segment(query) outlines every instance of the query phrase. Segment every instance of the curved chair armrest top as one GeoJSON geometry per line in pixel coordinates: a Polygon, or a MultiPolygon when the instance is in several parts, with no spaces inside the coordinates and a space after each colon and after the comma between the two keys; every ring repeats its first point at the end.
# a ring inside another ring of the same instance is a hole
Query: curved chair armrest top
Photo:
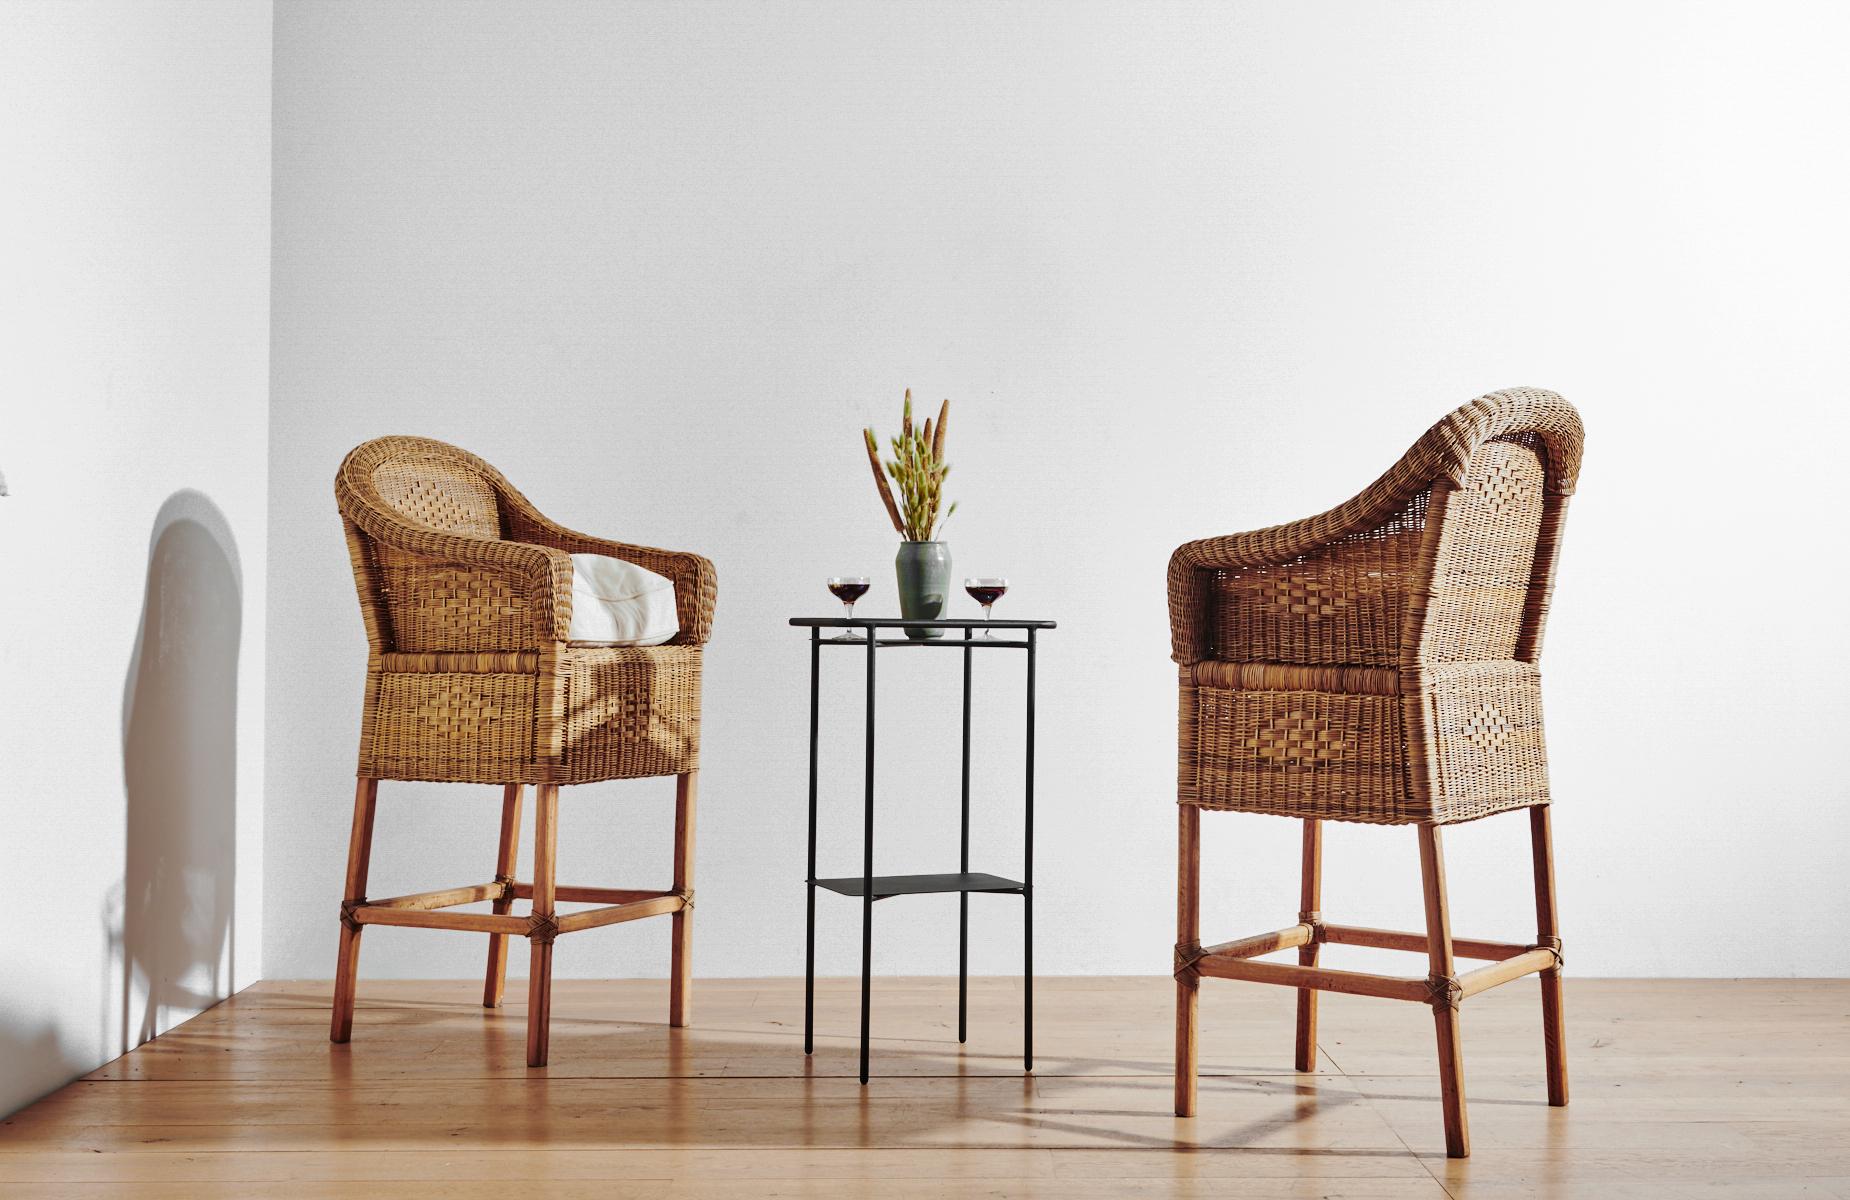
{"type": "Polygon", "coordinates": [[[538,543],[566,554],[577,553],[599,554],[627,561],[674,580],[680,631],[667,645],[703,645],[709,640],[716,601],[716,573],[711,561],[699,554],[661,549],[600,538],[570,530],[549,519],[513,491],[510,497],[510,532],[523,540],[538,543]]]}
{"type": "Polygon", "coordinates": [[[1521,434],[1534,434],[1546,448],[1547,492],[1556,498],[1571,495],[1577,482],[1585,433],[1576,408],[1556,394],[1543,389],[1517,388],[1487,394],[1456,409],[1431,427],[1394,466],[1356,496],[1321,514],[1264,529],[1186,542],[1173,553],[1167,573],[1174,662],[1185,665],[1203,660],[1208,652],[1203,627],[1205,597],[1200,586],[1201,571],[1285,564],[1353,535],[1380,528],[1438,481],[1460,486],[1475,451],[1485,442],[1521,434]]]}

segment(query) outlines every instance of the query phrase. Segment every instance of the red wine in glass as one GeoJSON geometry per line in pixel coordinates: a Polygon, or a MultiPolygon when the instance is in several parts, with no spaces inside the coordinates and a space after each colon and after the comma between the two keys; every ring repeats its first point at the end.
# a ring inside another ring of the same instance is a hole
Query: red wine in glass
{"type": "MultiPolygon", "coordinates": [[[[994,603],[1004,595],[1008,588],[1008,579],[993,577],[977,577],[965,579],[965,588],[968,594],[982,606],[986,621],[991,620],[991,609],[994,603]]],[[[993,637],[993,633],[986,629],[984,638],[993,637]]]]}
{"type": "MultiPolygon", "coordinates": [[[[847,619],[852,620],[854,603],[871,589],[869,577],[856,575],[830,577],[826,584],[830,592],[843,603],[847,619]]],[[[842,636],[839,640],[857,641],[862,640],[851,631],[842,636]]]]}

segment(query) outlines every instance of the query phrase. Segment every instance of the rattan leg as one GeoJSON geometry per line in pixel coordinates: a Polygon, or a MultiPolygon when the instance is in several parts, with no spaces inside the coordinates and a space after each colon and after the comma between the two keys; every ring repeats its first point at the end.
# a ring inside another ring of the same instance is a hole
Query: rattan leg
{"type": "MultiPolygon", "coordinates": [[[[1320,904],[1322,861],[1322,828],[1319,819],[1305,819],[1303,831],[1300,921],[1320,928],[1320,904]]],[[[1316,989],[1300,988],[1297,992],[1297,1009],[1295,1067],[1299,1072],[1311,1072],[1316,1069],[1317,1009],[1318,1002],[1316,989]]],[[[1314,938],[1299,948],[1298,954],[1300,966],[1313,967],[1318,964],[1320,941],[1314,938]]]]}
{"type": "MultiPolygon", "coordinates": [[[[1176,995],[1175,1114],[1179,1117],[1191,1117],[1196,1113],[1198,1062],[1197,1030],[1199,978],[1191,966],[1184,969],[1178,960],[1176,995]]],[[[1192,805],[1179,805],[1178,860],[1177,957],[1199,947],[1199,809],[1192,805]]]]}
{"type": "Polygon", "coordinates": [[[358,962],[363,926],[353,919],[349,906],[365,900],[369,868],[378,780],[362,778],[357,781],[341,919],[341,928],[332,1009],[330,1037],[334,1043],[345,1043],[350,1039],[357,981],[358,962]]]}
{"type": "Polygon", "coordinates": [[[543,1067],[548,1061],[552,955],[557,926],[554,918],[556,893],[555,867],[557,838],[558,786],[543,783],[536,790],[534,873],[531,899],[533,918],[529,935],[531,950],[527,1028],[528,1066],[543,1067]]]}
{"type": "MultiPolygon", "coordinates": [[[[497,857],[496,876],[498,882],[512,883],[515,875],[522,806],[523,784],[505,784],[497,857]]],[[[501,1006],[504,990],[507,953],[507,934],[490,934],[483,1001],[484,1007],[495,1008],[501,1006]]],[[[507,914],[511,909],[513,898],[511,890],[507,896],[491,903],[494,914],[507,914]]]]}
{"type": "MultiPolygon", "coordinates": [[[[1548,806],[1530,807],[1538,931],[1537,944],[1560,949],[1557,913],[1550,810],[1548,806]]],[[[1540,974],[1548,1097],[1550,1106],[1567,1106],[1569,1096],[1562,1002],[1562,973],[1559,965],[1540,974]]]]}
{"type": "Polygon", "coordinates": [[[1469,1135],[1462,1074],[1462,1050],[1458,1008],[1443,1007],[1435,1009],[1435,1016],[1446,1149],[1448,1158],[1464,1158],[1469,1156],[1469,1135]]]}
{"type": "Polygon", "coordinates": [[[1429,982],[1432,987],[1447,1157],[1463,1158],[1469,1155],[1469,1137],[1463,1076],[1457,987],[1439,826],[1422,825],[1418,828],[1429,954],[1429,982]]]}
{"type": "MultiPolygon", "coordinates": [[[[691,971],[693,919],[692,907],[685,907],[672,914],[670,997],[669,1024],[677,1029],[689,1024],[691,1012],[691,971]]],[[[698,772],[688,772],[677,776],[673,884],[675,891],[691,897],[694,872],[694,847],[698,772]]]]}

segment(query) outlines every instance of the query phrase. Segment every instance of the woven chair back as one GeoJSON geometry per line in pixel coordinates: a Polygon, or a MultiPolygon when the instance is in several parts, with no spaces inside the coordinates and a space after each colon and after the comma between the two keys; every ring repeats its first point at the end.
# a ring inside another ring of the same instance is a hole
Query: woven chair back
{"type": "Polygon", "coordinates": [[[452,447],[407,439],[393,439],[399,443],[370,468],[370,480],[380,501],[410,521],[446,532],[493,540],[505,536],[496,488],[483,463],[452,447]]]}

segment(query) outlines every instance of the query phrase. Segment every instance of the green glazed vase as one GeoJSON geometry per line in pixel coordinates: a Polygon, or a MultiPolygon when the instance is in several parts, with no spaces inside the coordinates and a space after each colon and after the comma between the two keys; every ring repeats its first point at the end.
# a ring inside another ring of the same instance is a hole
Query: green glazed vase
{"type": "MultiPolygon", "coordinates": [[[[939,541],[904,541],[899,546],[895,565],[902,618],[913,620],[934,620],[943,618],[947,612],[951,573],[951,558],[948,543],[939,541]]],[[[943,630],[906,628],[908,638],[919,640],[943,637],[943,630]]]]}

